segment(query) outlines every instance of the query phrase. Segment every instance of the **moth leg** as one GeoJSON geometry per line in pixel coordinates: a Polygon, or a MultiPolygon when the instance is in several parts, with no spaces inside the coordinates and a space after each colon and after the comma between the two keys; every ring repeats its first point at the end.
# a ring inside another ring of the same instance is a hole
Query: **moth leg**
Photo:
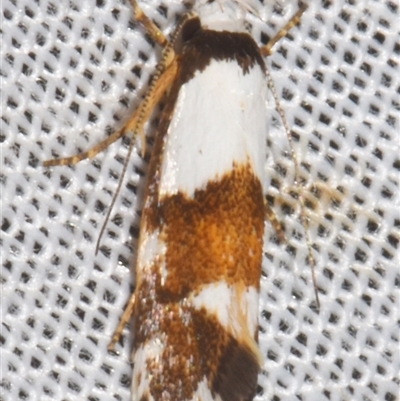
{"type": "Polygon", "coordinates": [[[141,135],[142,151],[143,156],[145,153],[145,144],[144,135],[142,131],[143,126],[149,117],[154,107],[158,103],[173,81],[177,71],[177,61],[175,52],[173,48],[176,41],[185,22],[189,19],[193,17],[194,13],[186,13],[183,17],[173,33],[169,42],[158,28],[142,11],[135,0],[130,0],[133,8],[135,18],[141,24],[152,39],[164,47],[162,54],[161,60],[158,64],[148,90],[145,97],[131,117],[120,130],[116,131],[107,138],[87,151],[68,157],[48,160],[43,162],[43,166],[47,167],[59,165],[74,165],[85,159],[91,159],[117,140],[131,131],[135,137],[139,131],[141,135]]]}
{"type": "MultiPolygon", "coordinates": [[[[66,165],[74,165],[81,161],[85,159],[91,159],[95,157],[99,153],[104,150],[113,143],[120,138],[126,134],[123,126],[121,129],[115,132],[108,137],[104,140],[94,146],[87,151],[68,157],[56,159],[52,159],[44,161],[43,164],[44,167],[56,166],[57,165],[61,166],[66,165]]],[[[133,119],[136,113],[134,113],[133,119]]]]}
{"type": "Polygon", "coordinates": [[[261,54],[265,57],[269,56],[271,53],[271,49],[281,38],[285,37],[292,28],[297,25],[300,21],[301,16],[307,8],[307,4],[303,4],[299,9],[285,25],[285,26],[278,31],[275,36],[270,39],[267,44],[261,47],[260,50],[261,54]]]}
{"type": "Polygon", "coordinates": [[[133,313],[133,312],[135,305],[135,293],[134,291],[130,298],[120,319],[117,327],[114,332],[111,340],[107,348],[108,348],[109,351],[113,351],[115,347],[115,345],[119,340],[124,327],[129,321],[133,313]]]}
{"type": "Polygon", "coordinates": [[[269,222],[275,231],[277,235],[279,243],[283,243],[287,241],[286,240],[284,230],[282,226],[275,213],[269,205],[265,201],[265,214],[266,218],[269,222]]]}
{"type": "Polygon", "coordinates": [[[154,86],[153,90],[149,90],[145,98],[134,113],[127,121],[122,128],[112,134],[107,138],[94,146],[87,151],[68,157],[43,161],[43,166],[47,167],[59,165],[74,165],[85,159],[92,159],[99,153],[104,150],[110,145],[120,138],[128,133],[135,131],[136,127],[141,128],[141,127],[150,115],[153,108],[159,101],[170,85],[174,78],[176,73],[176,63],[171,63],[160,75],[157,80],[159,83],[154,86]]]}
{"type": "MultiPolygon", "coordinates": [[[[74,165],[85,159],[93,159],[96,155],[104,150],[113,143],[129,132],[136,126],[140,112],[138,108],[122,128],[112,134],[107,138],[86,151],[69,157],[47,160],[43,162],[43,167],[70,165],[74,165]]],[[[150,37],[157,43],[164,47],[168,42],[166,38],[153,22],[146,16],[140,8],[135,0],[131,0],[131,2],[135,19],[142,25],[150,37]]],[[[159,101],[166,89],[165,85],[161,85],[153,96],[153,100],[152,104],[159,101]]],[[[164,72],[167,78],[171,76],[171,69],[164,72]]],[[[162,82],[170,84],[169,78],[162,82]]]]}
{"type": "Polygon", "coordinates": [[[139,22],[153,41],[164,47],[167,45],[168,41],[167,39],[157,26],[156,26],[154,22],[150,20],[147,16],[142,10],[137,3],[136,0],[130,0],[133,10],[134,19],[139,22]]]}

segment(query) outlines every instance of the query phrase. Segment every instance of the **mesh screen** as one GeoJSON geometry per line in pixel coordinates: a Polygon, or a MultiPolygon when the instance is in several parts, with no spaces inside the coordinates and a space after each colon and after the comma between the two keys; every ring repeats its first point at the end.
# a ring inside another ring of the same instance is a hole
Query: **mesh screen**
{"type": "MultiPolygon", "coordinates": [[[[42,168],[41,161],[58,156],[68,156],[94,145],[120,124],[138,104],[160,53],[132,20],[128,0],[3,0],[2,5],[1,92],[2,307],[1,357],[1,400],[130,400],[130,337],[127,327],[116,353],[107,352],[107,346],[131,290],[130,262],[135,252],[140,218],[140,195],[148,160],[143,160],[136,151],[131,159],[128,173],[96,257],[94,246],[120,175],[128,141],[119,141],[91,161],[84,161],[74,167],[42,168]]],[[[318,314],[307,256],[307,243],[299,217],[297,194],[293,181],[294,169],[285,134],[271,98],[270,109],[271,118],[267,164],[270,180],[268,199],[285,227],[286,243],[278,245],[274,230],[266,222],[265,251],[261,288],[259,340],[264,359],[256,400],[321,400],[398,401],[399,385],[399,168],[399,4],[391,1],[340,1],[312,3],[303,16],[301,24],[276,46],[267,62],[290,127],[294,130],[294,144],[304,188],[321,308],[318,314]]],[[[249,25],[257,42],[275,33],[297,9],[297,4],[289,1],[267,2],[260,12],[261,18],[249,17],[249,25]]],[[[141,1],[142,8],[168,34],[184,9],[180,2],[141,1]]]]}

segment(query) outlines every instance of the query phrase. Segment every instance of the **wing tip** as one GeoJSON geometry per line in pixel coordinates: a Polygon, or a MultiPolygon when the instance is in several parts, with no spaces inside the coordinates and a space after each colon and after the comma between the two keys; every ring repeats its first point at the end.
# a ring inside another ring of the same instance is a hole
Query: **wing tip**
{"type": "Polygon", "coordinates": [[[244,344],[239,343],[236,339],[231,338],[224,350],[221,356],[219,365],[213,383],[213,391],[219,394],[223,401],[252,401],[256,393],[258,373],[260,369],[260,361],[258,353],[244,344]]]}

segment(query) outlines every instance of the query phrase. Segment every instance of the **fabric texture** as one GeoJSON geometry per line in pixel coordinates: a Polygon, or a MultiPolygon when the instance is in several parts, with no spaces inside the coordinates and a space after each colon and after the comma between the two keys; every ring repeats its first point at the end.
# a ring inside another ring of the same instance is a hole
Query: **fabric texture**
{"type": "MultiPolygon", "coordinates": [[[[101,226],[119,180],[129,140],[120,140],[90,161],[84,161],[73,167],[42,167],[43,160],[71,155],[94,146],[120,125],[140,103],[160,54],[132,18],[128,0],[3,0],[2,5],[1,84],[1,247],[2,259],[1,401],[130,400],[130,361],[131,339],[128,326],[115,353],[106,349],[132,288],[131,266],[134,262],[140,219],[140,201],[148,159],[142,159],[139,150],[133,151],[126,177],[96,256],[95,248],[101,226]]],[[[261,286],[259,343],[264,359],[256,401],[394,401],[399,399],[399,171],[400,167],[399,124],[399,4],[393,1],[340,1],[313,2],[287,38],[281,40],[266,61],[293,136],[293,143],[301,176],[321,305],[318,313],[307,255],[307,240],[299,216],[298,192],[294,183],[294,162],[271,94],[270,105],[270,124],[266,167],[271,184],[267,197],[285,229],[286,242],[279,244],[271,224],[266,221],[265,254],[261,286]]],[[[288,1],[260,3],[260,17],[248,16],[249,28],[258,43],[277,32],[297,9],[297,3],[288,1]]],[[[144,11],[168,34],[185,11],[181,2],[140,1],[144,11]]],[[[147,126],[150,147],[156,126],[157,114],[147,126]]]]}

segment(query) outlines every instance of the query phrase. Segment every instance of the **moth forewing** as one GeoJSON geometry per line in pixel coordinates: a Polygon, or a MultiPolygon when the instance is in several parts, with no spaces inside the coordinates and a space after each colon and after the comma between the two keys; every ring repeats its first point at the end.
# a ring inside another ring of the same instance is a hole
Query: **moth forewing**
{"type": "MultiPolygon", "coordinates": [[[[132,400],[149,400],[251,401],[255,395],[258,375],[262,360],[257,344],[258,332],[258,301],[266,208],[264,199],[266,178],[264,170],[266,154],[268,81],[263,56],[268,55],[273,44],[298,22],[303,9],[264,47],[260,48],[246,31],[244,17],[253,7],[251,0],[202,1],[195,4],[193,12],[185,15],[168,42],[133,0],[134,15],[153,39],[163,47],[162,56],[146,96],[128,122],[112,140],[127,132],[142,135],[143,126],[155,105],[164,97],[165,104],[157,131],[150,162],[144,200],[136,264],[135,294],[131,298],[113,340],[117,341],[124,323],[134,314],[134,334],[132,400]]],[[[76,157],[47,162],[46,165],[74,163],[99,151],[101,146],[76,157]]]]}

